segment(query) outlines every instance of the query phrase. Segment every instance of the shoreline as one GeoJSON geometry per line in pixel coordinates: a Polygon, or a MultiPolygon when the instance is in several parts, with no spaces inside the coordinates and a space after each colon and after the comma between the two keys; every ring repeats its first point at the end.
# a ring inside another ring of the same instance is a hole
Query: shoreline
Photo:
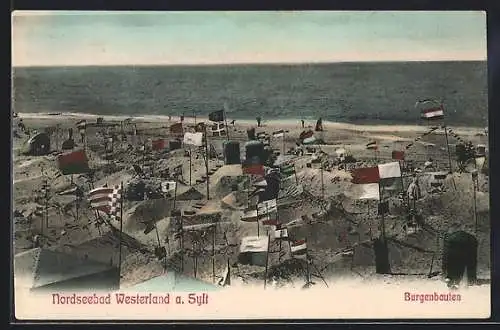
{"type": "MultiPolygon", "coordinates": [[[[63,112],[55,114],[51,112],[26,113],[18,112],[19,118],[26,119],[62,119],[67,120],[72,118],[77,119],[95,119],[101,117],[108,120],[123,120],[130,118],[138,122],[147,123],[151,121],[161,121],[168,122],[168,115],[149,115],[131,116],[118,114],[116,115],[99,115],[87,113],[75,112],[76,113],[63,112]]],[[[434,125],[423,125],[379,124],[375,123],[371,124],[361,124],[338,122],[323,120],[323,126],[332,129],[355,131],[375,131],[379,132],[383,131],[396,132],[423,132],[427,131],[429,126],[436,126],[434,125]]],[[[263,124],[262,128],[268,128],[271,126],[278,128],[295,126],[300,129],[300,118],[295,119],[291,118],[283,120],[275,119],[263,120],[263,124]]],[[[462,132],[470,132],[475,133],[479,131],[484,131],[484,127],[476,126],[466,126],[446,125],[462,132]]],[[[255,120],[249,119],[236,119],[236,123],[245,126],[255,126],[255,120]]],[[[184,122],[192,124],[194,121],[194,117],[185,115],[184,122]]],[[[304,129],[315,125],[316,119],[312,120],[305,120],[307,125],[304,129]]],[[[208,121],[208,116],[197,116],[195,120],[208,121]]],[[[175,122],[179,121],[180,116],[172,116],[170,121],[175,122]]]]}

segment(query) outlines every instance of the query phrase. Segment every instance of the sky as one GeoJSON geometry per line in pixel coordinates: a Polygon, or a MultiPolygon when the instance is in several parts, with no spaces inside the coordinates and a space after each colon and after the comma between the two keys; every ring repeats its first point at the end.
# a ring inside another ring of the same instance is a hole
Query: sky
{"type": "Polygon", "coordinates": [[[12,64],[17,67],[36,66],[140,65],[195,65],[251,63],[307,63],[381,61],[421,61],[486,60],[486,13],[478,11],[401,12],[297,11],[247,12],[63,12],[39,12],[17,11],[12,15],[12,64]]]}

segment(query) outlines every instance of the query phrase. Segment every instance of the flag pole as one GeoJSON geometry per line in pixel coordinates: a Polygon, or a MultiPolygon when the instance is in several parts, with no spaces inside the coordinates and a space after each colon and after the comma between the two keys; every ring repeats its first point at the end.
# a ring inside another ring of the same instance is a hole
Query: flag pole
{"type": "Polygon", "coordinates": [[[452,176],[454,188],[456,191],[456,186],[455,181],[453,175],[452,163],[448,137],[447,131],[447,127],[445,123],[443,123],[447,148],[448,157],[449,163],[449,171],[452,176]]]}
{"type": "Polygon", "coordinates": [[[212,267],[213,283],[217,282],[216,281],[215,274],[215,252],[216,234],[216,227],[217,229],[216,223],[213,228],[212,246],[212,267]]]}
{"type": "Polygon", "coordinates": [[[192,150],[190,145],[189,148],[189,185],[192,186],[192,150]]]}
{"type": "Polygon", "coordinates": [[[270,240],[270,236],[268,233],[268,242],[267,246],[266,261],[265,268],[264,285],[264,289],[266,289],[267,279],[268,268],[269,258],[269,250],[270,240]]]}
{"type": "Polygon", "coordinates": [[[174,195],[173,208],[174,210],[176,205],[177,191],[177,182],[175,182],[174,195]]]}
{"type": "Polygon", "coordinates": [[[209,154],[208,141],[208,137],[206,125],[205,126],[204,130],[205,136],[205,162],[206,178],[206,182],[207,200],[210,200],[210,193],[209,188],[210,184],[209,171],[209,154]]]}
{"type": "Polygon", "coordinates": [[[324,186],[323,169],[323,161],[321,161],[321,189],[322,199],[324,199],[324,186]]]}
{"type": "Polygon", "coordinates": [[[122,249],[122,241],[123,221],[123,195],[122,197],[123,191],[123,182],[121,182],[120,185],[120,223],[119,242],[119,263],[118,267],[119,271],[119,276],[121,280],[121,277],[122,249]]]}
{"type": "Polygon", "coordinates": [[[224,108],[223,113],[225,126],[226,132],[226,139],[228,142],[229,138],[229,131],[227,123],[227,118],[226,111],[224,108]]]}
{"type": "MultiPolygon", "coordinates": [[[[282,245],[282,231],[281,231],[282,229],[280,225],[280,231],[279,248],[279,255],[278,253],[279,259],[279,263],[281,263],[281,259],[282,245]]],[[[278,228],[275,229],[275,230],[276,231],[278,228]]]]}
{"type": "Polygon", "coordinates": [[[294,173],[295,178],[296,182],[297,185],[299,183],[296,171],[295,163],[293,163],[294,173]]]}
{"type": "Polygon", "coordinates": [[[282,140],[283,146],[283,155],[285,155],[285,132],[283,129],[283,142],[282,140]]]}
{"type": "Polygon", "coordinates": [[[477,193],[477,172],[474,172],[472,175],[473,187],[473,202],[474,210],[475,228],[475,235],[477,235],[478,230],[478,226],[477,207],[476,195],[477,193]]]}

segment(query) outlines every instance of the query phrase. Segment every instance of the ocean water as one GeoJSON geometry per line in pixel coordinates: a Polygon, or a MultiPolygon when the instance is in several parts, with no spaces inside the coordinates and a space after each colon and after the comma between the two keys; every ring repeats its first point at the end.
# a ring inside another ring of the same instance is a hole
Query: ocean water
{"type": "Polygon", "coordinates": [[[259,115],[264,119],[314,119],[318,117],[331,121],[355,123],[372,123],[421,124],[419,110],[414,107],[418,99],[435,98],[444,100],[447,123],[457,125],[486,126],[488,115],[487,78],[487,62],[397,62],[393,63],[349,63],[294,65],[175,66],[63,67],[13,68],[13,103],[15,112],[81,112],[105,115],[117,114],[128,115],[179,115],[192,116],[194,112],[199,116],[226,107],[229,119],[252,119],[259,115]]]}

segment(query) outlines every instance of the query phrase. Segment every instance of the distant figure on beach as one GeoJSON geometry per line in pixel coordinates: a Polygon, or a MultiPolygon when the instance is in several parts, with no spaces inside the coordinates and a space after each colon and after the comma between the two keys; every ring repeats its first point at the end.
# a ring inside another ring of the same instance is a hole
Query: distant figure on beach
{"type": "Polygon", "coordinates": [[[315,131],[323,131],[322,122],[322,118],[319,118],[316,124],[315,131]]]}
{"type": "Polygon", "coordinates": [[[303,119],[302,118],[301,123],[302,128],[304,128],[305,127],[305,123],[303,119]]]}
{"type": "Polygon", "coordinates": [[[234,128],[235,124],[235,122],[234,118],[231,122],[231,123],[234,128]]]}
{"type": "Polygon", "coordinates": [[[180,121],[183,122],[184,120],[184,115],[181,115],[180,117],[180,121]]]}
{"type": "Polygon", "coordinates": [[[18,124],[18,128],[24,132],[25,134],[26,132],[26,127],[23,122],[22,119],[20,119],[18,124]]]}
{"type": "Polygon", "coordinates": [[[256,119],[257,121],[258,127],[261,127],[261,118],[259,115],[256,119]]]}

